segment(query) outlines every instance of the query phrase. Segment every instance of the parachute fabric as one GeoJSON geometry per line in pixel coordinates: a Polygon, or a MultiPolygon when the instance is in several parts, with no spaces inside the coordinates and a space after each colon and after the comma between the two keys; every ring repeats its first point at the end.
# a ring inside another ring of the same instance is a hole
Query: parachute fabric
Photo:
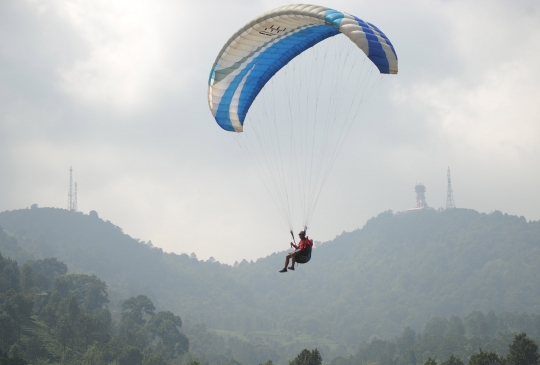
{"type": "Polygon", "coordinates": [[[227,131],[242,132],[244,120],[251,104],[268,80],[292,59],[314,45],[341,32],[357,45],[379,69],[382,74],[398,74],[397,57],[391,42],[377,27],[354,16],[321,6],[298,4],[280,7],[262,15],[246,25],[230,38],[219,54],[212,68],[209,81],[208,98],[210,109],[219,125],[227,131]]]}
{"type": "Polygon", "coordinates": [[[208,98],[210,109],[220,127],[230,132],[236,141],[245,152],[283,218],[291,229],[296,215],[301,215],[303,226],[307,227],[313,216],[320,194],[352,123],[357,118],[360,107],[383,80],[382,74],[397,74],[397,57],[391,42],[377,27],[349,14],[314,5],[288,5],[265,13],[243,27],[231,37],[220,52],[212,68],[209,79],[208,98]],[[245,117],[249,122],[244,126],[245,117]],[[332,37],[332,41],[322,41],[332,37]]]}

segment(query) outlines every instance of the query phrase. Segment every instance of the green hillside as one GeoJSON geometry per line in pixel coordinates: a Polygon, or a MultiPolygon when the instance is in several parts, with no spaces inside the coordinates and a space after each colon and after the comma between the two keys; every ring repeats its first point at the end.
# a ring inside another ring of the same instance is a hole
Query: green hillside
{"type": "Polygon", "coordinates": [[[526,311],[530,313],[540,313],[540,287],[537,279],[540,275],[540,222],[528,222],[522,217],[509,216],[501,213],[481,214],[472,210],[454,209],[437,212],[433,210],[419,211],[395,215],[388,211],[370,220],[362,229],[341,235],[334,240],[323,244],[314,251],[312,262],[286,278],[273,274],[282,264],[282,253],[260,260],[256,264],[244,266],[233,272],[238,281],[247,284],[256,295],[257,305],[281,320],[283,327],[287,319],[297,331],[331,338],[350,347],[374,334],[384,337],[398,336],[406,325],[420,331],[422,325],[434,316],[465,315],[474,310],[502,312],[526,311]],[[299,308],[305,308],[308,314],[295,321],[299,308]],[[288,287],[294,274],[294,290],[288,287]]]}
{"type": "Polygon", "coordinates": [[[70,272],[82,273],[91,275],[95,274],[107,282],[112,301],[118,301],[134,295],[145,294],[162,308],[171,308],[193,314],[195,320],[199,322],[201,300],[210,290],[215,295],[228,297],[227,304],[234,308],[242,305],[243,298],[249,290],[222,273],[232,270],[229,266],[199,261],[184,255],[167,254],[147,243],[134,239],[123,233],[122,229],[109,222],[101,220],[94,211],[89,215],[51,208],[34,208],[0,213],[1,219],[0,226],[15,236],[19,243],[20,249],[16,250],[6,247],[2,249],[6,254],[21,263],[28,259],[55,257],[67,264],[70,272]]]}
{"type": "Polygon", "coordinates": [[[510,216],[497,212],[485,214],[463,209],[440,211],[427,210],[401,214],[383,213],[367,222],[362,229],[343,234],[315,248],[311,262],[288,274],[277,274],[283,263],[284,252],[273,254],[254,263],[243,262],[233,267],[216,262],[200,261],[185,254],[169,254],[125,234],[111,222],[101,220],[94,211],[89,215],[59,209],[36,208],[0,212],[0,226],[19,241],[19,248],[12,247],[6,239],[0,251],[22,263],[29,259],[55,257],[68,264],[69,272],[96,275],[108,284],[111,310],[128,297],[145,293],[158,308],[179,314],[186,324],[204,323],[208,328],[236,338],[253,336],[287,345],[296,344],[292,351],[313,345],[333,353],[355,350],[358,343],[376,335],[386,338],[400,336],[406,325],[419,332],[431,317],[456,315],[463,317],[475,310],[497,313],[523,311],[533,314],[540,313],[540,264],[540,222],[528,222],[522,217],[510,216]]]}
{"type": "MultiPolygon", "coordinates": [[[[181,318],[168,311],[156,312],[151,300],[143,295],[129,298],[122,303],[120,321],[115,323],[107,306],[109,302],[106,283],[97,277],[81,274],[68,274],[66,265],[54,258],[28,261],[21,267],[12,259],[3,257],[0,252],[0,365],[34,365],[49,364],[72,365],[181,365],[185,355],[189,350],[189,340],[180,330],[182,323],[181,318]]],[[[6,233],[0,230],[0,243],[8,242],[6,233]]],[[[17,242],[10,239],[10,246],[17,246],[17,242]]]]}

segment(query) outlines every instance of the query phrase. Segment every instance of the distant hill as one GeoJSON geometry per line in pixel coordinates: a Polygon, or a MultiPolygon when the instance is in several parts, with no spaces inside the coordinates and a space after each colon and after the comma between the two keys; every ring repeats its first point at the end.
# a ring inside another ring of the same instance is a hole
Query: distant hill
{"type": "Polygon", "coordinates": [[[134,295],[145,294],[161,308],[176,308],[177,312],[186,313],[193,313],[195,320],[199,321],[201,303],[210,299],[201,299],[208,296],[209,291],[216,296],[230,296],[227,302],[232,308],[242,306],[242,295],[231,296],[230,292],[247,293],[250,289],[222,274],[232,270],[230,266],[201,261],[186,255],[167,254],[162,250],[124,234],[121,228],[108,221],[102,221],[94,211],[88,215],[55,208],[33,208],[0,213],[1,219],[0,226],[17,238],[20,247],[15,251],[7,247],[0,247],[5,256],[10,256],[21,264],[28,259],[55,257],[67,264],[70,272],[96,275],[107,282],[112,301],[120,301],[134,295]]]}
{"type": "Polygon", "coordinates": [[[283,278],[272,274],[282,261],[282,254],[259,260],[252,266],[239,268],[233,272],[240,282],[247,283],[256,295],[258,307],[264,307],[285,325],[285,320],[302,332],[319,334],[351,347],[372,335],[387,337],[398,335],[407,324],[417,331],[432,317],[455,315],[464,316],[474,310],[502,312],[525,311],[531,313],[540,313],[540,264],[540,222],[528,222],[522,217],[510,216],[497,211],[490,214],[482,214],[472,210],[453,209],[438,212],[433,210],[417,211],[395,215],[388,211],[368,221],[362,229],[341,235],[332,241],[323,244],[314,251],[312,262],[294,273],[286,274],[296,276],[295,284],[285,284],[283,278]],[[308,316],[298,316],[299,308],[307,308],[308,316]]]}
{"type": "Polygon", "coordinates": [[[510,216],[497,212],[486,214],[464,209],[418,211],[396,215],[388,211],[368,221],[363,228],[340,236],[315,248],[311,262],[286,275],[277,273],[283,264],[284,252],[274,254],[251,263],[244,262],[234,267],[216,262],[200,261],[185,254],[169,254],[125,234],[111,222],[101,220],[95,211],[88,215],[59,209],[36,208],[0,212],[0,226],[19,241],[19,246],[10,246],[7,239],[0,249],[3,255],[12,257],[21,264],[27,259],[55,257],[66,263],[72,273],[95,274],[107,282],[112,304],[133,295],[144,294],[150,297],[158,308],[172,310],[189,323],[202,323],[224,335],[254,335],[277,341],[294,340],[336,349],[353,349],[359,342],[373,335],[388,337],[399,335],[407,324],[417,331],[432,317],[455,315],[464,316],[474,310],[502,312],[526,311],[530,313],[540,313],[540,264],[540,222],[528,222],[522,217],[510,216]]]}

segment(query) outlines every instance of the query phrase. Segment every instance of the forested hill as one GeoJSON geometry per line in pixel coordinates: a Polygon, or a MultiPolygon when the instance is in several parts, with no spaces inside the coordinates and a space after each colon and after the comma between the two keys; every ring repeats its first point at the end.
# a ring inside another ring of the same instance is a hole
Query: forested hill
{"type": "Polygon", "coordinates": [[[159,308],[173,311],[191,323],[205,323],[210,328],[271,338],[287,336],[311,341],[344,346],[350,349],[373,335],[388,337],[400,334],[407,324],[417,331],[432,317],[455,315],[464,316],[475,310],[502,312],[526,311],[530,313],[540,313],[540,264],[540,222],[528,222],[522,217],[510,216],[497,212],[485,214],[463,209],[418,211],[401,214],[383,213],[367,222],[363,228],[340,236],[315,248],[311,262],[286,275],[277,273],[283,264],[284,253],[273,254],[254,263],[245,262],[233,267],[210,261],[203,262],[187,255],[167,254],[147,243],[131,238],[110,222],[103,222],[94,211],[89,216],[60,209],[34,208],[0,213],[0,227],[18,239],[18,245],[9,245],[9,239],[0,244],[0,252],[15,259],[21,264],[28,259],[55,257],[67,264],[71,273],[95,274],[108,283],[112,304],[133,295],[146,294],[159,308]]]}
{"type": "Polygon", "coordinates": [[[190,318],[190,314],[194,315],[194,320],[198,321],[198,308],[209,299],[205,299],[210,291],[216,298],[222,295],[229,297],[227,303],[233,308],[242,306],[241,295],[231,296],[231,292],[244,293],[249,290],[222,273],[232,270],[230,266],[200,261],[185,254],[179,255],[164,253],[162,249],[153,247],[150,242],[143,242],[123,233],[122,229],[108,221],[101,220],[94,210],[87,215],[62,209],[33,207],[35,208],[11,211],[0,213],[0,227],[17,237],[18,245],[12,247],[0,247],[1,252],[6,256],[10,256],[21,264],[27,260],[48,257],[54,257],[66,263],[71,273],[95,274],[106,281],[112,302],[124,300],[129,297],[140,294],[146,295],[160,308],[176,308],[177,312],[182,312],[182,317],[190,318]]]}
{"type": "Polygon", "coordinates": [[[362,229],[340,235],[335,240],[323,244],[315,251],[311,263],[294,273],[296,280],[293,287],[283,285],[281,278],[270,274],[281,264],[282,254],[258,261],[254,267],[240,267],[235,273],[241,282],[250,282],[261,306],[265,305],[276,314],[276,318],[288,318],[293,322],[299,307],[308,308],[309,316],[296,319],[305,331],[317,331],[350,346],[375,334],[385,337],[399,334],[407,324],[417,330],[433,316],[465,315],[475,310],[502,312],[525,311],[531,313],[540,313],[540,287],[537,282],[540,274],[540,222],[527,222],[524,217],[509,216],[501,213],[481,214],[472,210],[455,209],[437,212],[433,210],[415,211],[397,215],[386,212],[368,221],[362,229]],[[252,275],[258,275],[254,281],[250,279],[252,275]]]}

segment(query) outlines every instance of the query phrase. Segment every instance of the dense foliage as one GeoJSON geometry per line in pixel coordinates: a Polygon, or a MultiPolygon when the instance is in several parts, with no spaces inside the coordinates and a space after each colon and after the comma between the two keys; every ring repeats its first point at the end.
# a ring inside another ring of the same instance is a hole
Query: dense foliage
{"type": "Polygon", "coordinates": [[[182,324],[181,318],[168,311],[155,312],[154,304],[144,295],[129,298],[123,302],[120,324],[115,325],[106,304],[109,303],[106,283],[97,277],[81,274],[68,274],[64,263],[52,258],[26,262],[20,270],[16,262],[0,255],[0,307],[0,364],[53,363],[76,365],[100,365],[105,364],[136,365],[170,364],[181,363],[182,355],[189,350],[189,340],[179,330],[182,324]],[[48,285],[50,279],[54,284],[48,285]]]}
{"type": "Polygon", "coordinates": [[[416,333],[409,326],[403,330],[402,335],[391,340],[375,339],[368,342],[361,343],[356,354],[345,357],[336,357],[331,361],[331,365],[350,365],[376,363],[383,365],[412,365],[422,363],[432,365],[437,362],[443,365],[483,364],[487,357],[499,361],[505,360],[504,364],[516,363],[525,363],[518,358],[526,358],[531,361],[529,365],[538,364],[538,347],[533,339],[540,340],[540,316],[529,316],[525,314],[514,314],[506,313],[496,316],[493,311],[486,314],[480,312],[473,312],[463,319],[453,316],[448,320],[441,317],[436,317],[427,322],[422,333],[416,333]],[[531,329],[533,336],[529,337],[514,326],[531,329]]]}
{"type": "Polygon", "coordinates": [[[384,337],[397,336],[406,325],[420,331],[423,323],[435,316],[466,315],[474,310],[502,312],[526,311],[532,313],[540,313],[540,286],[536,284],[540,269],[540,222],[528,222],[523,218],[504,215],[499,212],[482,214],[469,210],[456,209],[438,212],[427,210],[397,215],[387,212],[367,222],[363,229],[341,235],[333,241],[321,245],[314,250],[312,261],[295,272],[294,290],[284,291],[281,286],[290,279],[269,274],[282,264],[280,254],[256,262],[257,272],[251,267],[238,267],[237,279],[247,284],[256,295],[256,303],[266,308],[299,333],[316,333],[321,337],[327,337],[351,349],[360,341],[374,334],[384,337]],[[306,314],[298,318],[296,309],[305,308],[306,314]]]}
{"type": "MultiPolygon", "coordinates": [[[[314,250],[311,262],[286,275],[276,274],[283,264],[284,253],[277,253],[250,263],[243,261],[232,266],[220,264],[214,260],[199,261],[194,254],[168,254],[146,242],[131,238],[110,222],[101,220],[95,211],[88,215],[64,210],[35,207],[0,213],[0,224],[6,231],[0,230],[0,251],[22,264],[20,271],[13,270],[16,261],[5,259],[6,277],[0,281],[3,292],[11,288],[19,295],[38,295],[42,292],[57,292],[67,301],[68,294],[75,297],[80,308],[92,316],[97,309],[108,308],[112,318],[118,322],[118,338],[138,349],[140,331],[146,333],[165,361],[173,356],[223,364],[233,361],[249,364],[264,363],[270,359],[282,365],[306,348],[317,347],[326,362],[339,355],[356,354],[359,344],[373,337],[388,338],[399,337],[407,326],[424,338],[424,333],[435,333],[436,343],[446,343],[446,331],[452,327],[458,344],[474,339],[496,338],[497,331],[506,333],[500,341],[507,347],[513,332],[523,331],[537,339],[540,289],[537,283],[540,271],[540,223],[496,212],[485,214],[463,209],[439,211],[428,210],[397,214],[386,212],[368,221],[362,229],[340,235],[335,240],[318,245],[314,250]],[[183,320],[182,329],[190,340],[190,351],[187,355],[157,338],[167,331],[160,321],[166,317],[168,324],[181,323],[168,311],[179,313],[183,320]],[[143,309],[141,322],[130,314],[134,309],[123,306],[126,300],[143,294],[163,315],[153,322],[143,309]],[[75,290],[70,285],[91,287],[87,293],[75,290]],[[65,262],[71,274],[66,274],[65,262]]],[[[472,342],[455,357],[462,360],[477,350],[472,342]]],[[[429,352],[438,361],[446,361],[445,355],[439,355],[432,345],[429,352]]],[[[425,351],[414,352],[418,363],[424,360],[425,351]]],[[[154,357],[133,352],[132,356],[154,357]]],[[[396,352],[392,356],[413,356],[396,352]]],[[[417,339],[414,346],[424,346],[417,339]]]]}

